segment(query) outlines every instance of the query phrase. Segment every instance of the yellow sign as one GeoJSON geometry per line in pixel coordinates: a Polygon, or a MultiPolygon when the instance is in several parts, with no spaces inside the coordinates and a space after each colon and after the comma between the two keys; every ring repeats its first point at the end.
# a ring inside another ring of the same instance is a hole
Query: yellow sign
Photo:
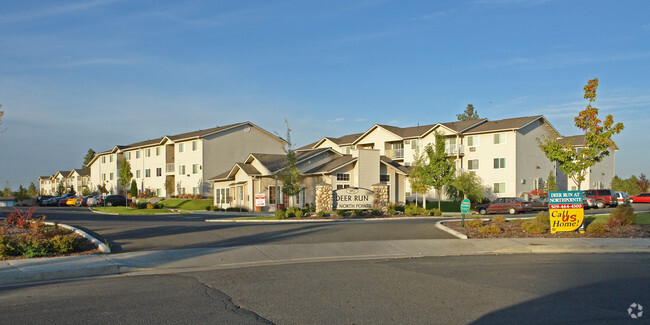
{"type": "Polygon", "coordinates": [[[584,220],[584,210],[581,191],[565,191],[561,192],[551,192],[549,198],[549,212],[551,228],[551,233],[555,233],[561,231],[573,231],[579,228],[582,224],[584,220]]]}

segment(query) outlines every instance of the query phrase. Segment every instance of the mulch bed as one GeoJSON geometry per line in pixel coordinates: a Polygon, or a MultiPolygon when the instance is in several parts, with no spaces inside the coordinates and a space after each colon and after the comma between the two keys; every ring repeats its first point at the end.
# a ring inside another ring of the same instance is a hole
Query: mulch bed
{"type": "MultiPolygon", "coordinates": [[[[78,242],[79,244],[79,250],[73,253],[56,255],[46,256],[44,257],[67,256],[90,255],[101,253],[96,245],[87,239],[83,237],[79,236],[78,242]]],[[[7,235],[11,237],[17,237],[26,234],[33,234],[33,230],[10,226],[0,222],[0,224],[3,228],[4,235],[7,235]]],[[[9,260],[26,259],[27,257],[21,255],[19,256],[14,256],[0,257],[0,260],[9,260]]]]}
{"type": "MultiPolygon", "coordinates": [[[[521,226],[522,220],[514,220],[506,222],[493,222],[483,221],[484,225],[494,224],[500,227],[503,231],[501,234],[491,235],[480,233],[477,228],[471,227],[461,227],[459,222],[444,222],[445,226],[466,235],[471,239],[486,238],[650,238],[650,225],[632,225],[611,229],[607,232],[603,234],[590,234],[586,232],[582,234],[576,231],[570,232],[559,232],[552,234],[549,232],[542,234],[531,234],[523,230],[521,226]]],[[[468,219],[464,220],[467,224],[468,219]]]]}

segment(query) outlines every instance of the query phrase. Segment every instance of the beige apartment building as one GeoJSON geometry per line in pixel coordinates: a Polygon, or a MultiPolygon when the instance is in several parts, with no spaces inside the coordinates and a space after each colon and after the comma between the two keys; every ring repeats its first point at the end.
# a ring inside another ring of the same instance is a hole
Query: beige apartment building
{"type": "Polygon", "coordinates": [[[252,153],[245,159],[233,165],[228,170],[208,180],[213,184],[215,206],[221,208],[241,207],[251,211],[255,209],[255,194],[265,194],[265,210],[275,211],[283,206],[314,206],[316,199],[316,185],[327,184],[334,189],[343,189],[351,187],[370,189],[373,185],[382,184],[388,187],[388,201],[395,203],[405,203],[406,199],[405,185],[409,169],[380,154],[380,150],[366,149],[354,149],[351,154],[343,154],[331,147],[296,151],[297,167],[300,172],[300,184],[304,190],[292,201],[281,191],[282,183],[276,180],[276,176],[286,167],[286,154],[262,154],[252,153]]]}
{"type": "Polygon", "coordinates": [[[56,192],[60,184],[62,184],[66,192],[73,188],[77,193],[81,193],[84,187],[89,187],[90,183],[90,177],[89,170],[85,169],[74,169],[71,171],[57,171],[54,175],[48,176],[41,176],[38,178],[39,190],[40,195],[54,195],[56,192]]]}
{"type": "Polygon", "coordinates": [[[120,164],[124,158],[128,161],[139,191],[151,191],[157,196],[165,196],[183,194],[195,194],[209,196],[212,192],[206,176],[213,176],[231,167],[233,163],[245,159],[250,152],[282,153],[285,141],[250,122],[244,122],[204,130],[200,130],[143,141],[124,146],[115,146],[110,150],[96,154],[88,165],[90,169],[90,182],[94,191],[102,183],[111,194],[124,192],[119,180],[120,164]],[[173,184],[173,191],[168,194],[165,183],[173,184]]]}
{"type": "MultiPolygon", "coordinates": [[[[299,149],[306,150],[321,148],[330,148],[344,154],[356,149],[378,149],[380,154],[409,167],[414,161],[416,156],[428,144],[434,144],[436,131],[445,135],[446,150],[450,157],[455,157],[457,172],[468,171],[479,176],[482,180],[489,198],[512,196],[524,196],[531,191],[543,188],[550,172],[556,175],[561,191],[576,187],[569,183],[562,172],[558,171],[557,164],[549,160],[537,145],[537,138],[554,137],[562,138],[557,131],[542,115],[536,116],[512,118],[493,121],[482,119],[441,123],[405,128],[377,124],[364,133],[351,134],[337,138],[327,137],[299,149]]],[[[614,150],[607,159],[593,167],[582,189],[608,187],[614,172],[614,150]]],[[[406,195],[412,197],[410,186],[407,181],[406,195]]],[[[435,199],[435,192],[431,191],[427,196],[435,199]]],[[[580,145],[580,141],[575,141],[576,146],[580,145]]]]}

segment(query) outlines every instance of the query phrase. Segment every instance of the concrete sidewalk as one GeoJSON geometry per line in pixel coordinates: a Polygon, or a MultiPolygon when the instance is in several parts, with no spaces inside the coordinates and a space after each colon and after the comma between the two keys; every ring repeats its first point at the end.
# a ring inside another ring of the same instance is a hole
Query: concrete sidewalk
{"type": "Polygon", "coordinates": [[[205,248],[158,251],[148,251],[103,255],[88,255],[64,257],[27,259],[0,261],[0,286],[6,286],[35,282],[121,274],[158,274],[279,264],[368,259],[425,257],[495,254],[545,253],[650,253],[650,238],[630,239],[610,239],[542,238],[538,239],[522,238],[523,239],[418,240],[376,241],[310,244],[268,245],[258,245],[216,248],[205,248]]]}

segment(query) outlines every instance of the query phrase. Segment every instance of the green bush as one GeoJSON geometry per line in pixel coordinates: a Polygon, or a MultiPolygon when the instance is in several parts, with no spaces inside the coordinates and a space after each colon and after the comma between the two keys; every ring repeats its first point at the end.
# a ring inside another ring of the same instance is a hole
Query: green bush
{"type": "Polygon", "coordinates": [[[48,242],[43,238],[39,236],[27,235],[22,235],[18,241],[18,248],[21,254],[22,255],[29,258],[47,256],[49,252],[48,251],[48,242]]]}
{"type": "Polygon", "coordinates": [[[430,216],[441,216],[442,214],[442,213],[439,209],[435,208],[433,208],[427,211],[429,212],[427,214],[430,216]]]}
{"type": "Polygon", "coordinates": [[[365,215],[363,210],[352,210],[352,215],[356,217],[361,216],[365,215]]]}
{"type": "Polygon", "coordinates": [[[347,211],[343,210],[337,210],[335,211],[336,215],[341,216],[341,217],[346,215],[347,211]]]}
{"type": "Polygon", "coordinates": [[[275,212],[275,215],[276,219],[283,219],[287,218],[285,211],[281,210],[279,210],[275,212]]]}
{"type": "Polygon", "coordinates": [[[321,218],[325,217],[326,215],[327,214],[323,211],[319,211],[317,214],[318,217],[321,218]]]}
{"type": "Polygon", "coordinates": [[[494,235],[502,233],[502,229],[496,225],[492,224],[491,225],[487,225],[483,226],[478,229],[480,233],[491,235],[494,235]]]}
{"type": "Polygon", "coordinates": [[[410,204],[406,206],[404,210],[404,213],[408,215],[422,215],[426,214],[426,210],[423,208],[414,204],[410,204]]]}
{"type": "Polygon", "coordinates": [[[150,210],[153,209],[154,209],[154,204],[152,203],[147,203],[146,205],[146,209],[150,210]]]}
{"type": "Polygon", "coordinates": [[[535,221],[526,221],[521,224],[523,230],[529,233],[534,234],[542,234],[547,232],[549,228],[549,225],[535,221]]]}
{"type": "Polygon", "coordinates": [[[624,225],[630,225],[634,223],[635,219],[634,210],[631,205],[618,205],[610,215],[608,222],[609,228],[616,228],[620,227],[624,225]]]}
{"type": "Polygon", "coordinates": [[[11,239],[12,238],[6,235],[1,235],[0,238],[0,257],[5,258],[9,256],[21,255],[18,252],[17,243],[11,239]]]}
{"type": "Polygon", "coordinates": [[[58,235],[53,237],[49,242],[51,250],[51,253],[56,254],[65,254],[70,253],[75,251],[79,248],[78,241],[78,236],[73,234],[67,235],[58,235]]]}
{"type": "Polygon", "coordinates": [[[304,216],[304,212],[301,210],[299,210],[295,212],[295,217],[298,218],[302,218],[304,216]]]}
{"type": "Polygon", "coordinates": [[[371,212],[371,215],[376,216],[380,216],[381,214],[379,210],[375,209],[374,208],[371,212]]]}
{"type": "Polygon", "coordinates": [[[397,211],[396,209],[392,208],[388,208],[387,213],[388,211],[388,214],[392,215],[396,215],[397,211]]]}
{"type": "Polygon", "coordinates": [[[499,223],[506,222],[506,218],[503,216],[496,216],[492,218],[492,222],[499,223]]]}
{"type": "Polygon", "coordinates": [[[211,211],[212,210],[212,206],[209,205],[205,207],[206,211],[211,211]]]}
{"type": "Polygon", "coordinates": [[[550,225],[550,218],[548,212],[544,211],[540,211],[536,217],[536,221],[543,224],[547,224],[550,225]]]}
{"type": "Polygon", "coordinates": [[[599,223],[595,223],[593,222],[586,228],[586,232],[592,234],[603,234],[607,232],[608,230],[607,226],[605,224],[599,223]]]}
{"type": "Polygon", "coordinates": [[[478,228],[483,226],[483,221],[480,219],[471,219],[473,220],[466,221],[465,224],[467,227],[478,228]]]}

